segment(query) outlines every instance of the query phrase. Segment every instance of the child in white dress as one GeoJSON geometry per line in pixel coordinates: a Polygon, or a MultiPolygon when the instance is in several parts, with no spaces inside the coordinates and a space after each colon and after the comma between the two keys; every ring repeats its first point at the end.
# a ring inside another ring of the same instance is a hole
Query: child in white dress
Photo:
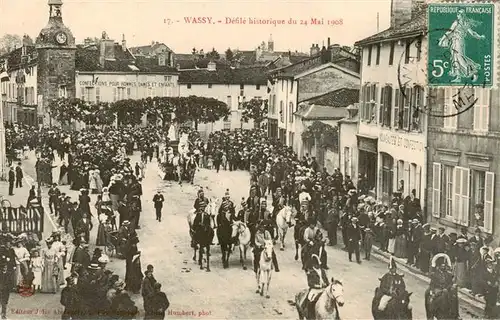
{"type": "Polygon", "coordinates": [[[43,267],[43,261],[38,250],[34,249],[36,250],[33,250],[33,255],[31,259],[31,267],[34,277],[32,284],[33,285],[33,289],[38,291],[38,293],[41,289],[41,282],[43,267]]]}

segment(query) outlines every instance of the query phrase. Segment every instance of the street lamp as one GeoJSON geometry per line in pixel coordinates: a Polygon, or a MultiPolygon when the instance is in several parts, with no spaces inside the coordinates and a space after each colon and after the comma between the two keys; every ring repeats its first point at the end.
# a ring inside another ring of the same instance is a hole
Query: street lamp
{"type": "MultiPolygon", "coordinates": [[[[6,180],[6,168],[7,160],[6,149],[5,132],[3,112],[3,93],[0,89],[0,180],[6,180]]],[[[9,75],[5,71],[0,74],[0,83],[2,82],[9,81],[9,75]]]]}

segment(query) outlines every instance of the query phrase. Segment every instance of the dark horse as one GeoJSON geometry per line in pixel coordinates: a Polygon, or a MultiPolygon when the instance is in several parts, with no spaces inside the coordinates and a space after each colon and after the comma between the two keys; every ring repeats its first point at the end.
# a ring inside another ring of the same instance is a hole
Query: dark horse
{"type": "Polygon", "coordinates": [[[377,287],[375,290],[375,295],[372,301],[372,315],[375,320],[381,319],[402,320],[412,320],[412,312],[410,308],[409,310],[410,297],[412,293],[409,293],[405,290],[396,290],[391,300],[387,304],[386,308],[381,312],[378,307],[380,300],[381,295],[380,288],[377,287]]]}
{"type": "Polygon", "coordinates": [[[228,217],[229,213],[224,214],[222,212],[217,215],[217,231],[216,231],[219,244],[220,244],[222,255],[222,260],[223,268],[225,269],[229,267],[229,257],[231,252],[233,240],[232,237],[232,226],[230,221],[228,217]]]}
{"type": "Polygon", "coordinates": [[[454,285],[451,290],[440,290],[436,292],[431,296],[430,288],[425,291],[425,307],[426,311],[427,319],[459,319],[458,306],[458,294],[457,289],[454,285]]]}
{"type": "Polygon", "coordinates": [[[300,246],[304,247],[304,232],[308,225],[307,224],[304,220],[298,220],[294,228],[294,236],[296,251],[295,256],[295,260],[298,260],[299,255],[298,252],[300,246]]]}
{"type": "Polygon", "coordinates": [[[201,269],[203,269],[203,254],[205,250],[207,263],[206,271],[210,273],[210,246],[212,243],[214,236],[214,230],[211,224],[213,220],[209,214],[204,213],[202,219],[202,223],[196,227],[193,234],[194,250],[196,250],[197,245],[199,249],[198,263],[201,269]]]}

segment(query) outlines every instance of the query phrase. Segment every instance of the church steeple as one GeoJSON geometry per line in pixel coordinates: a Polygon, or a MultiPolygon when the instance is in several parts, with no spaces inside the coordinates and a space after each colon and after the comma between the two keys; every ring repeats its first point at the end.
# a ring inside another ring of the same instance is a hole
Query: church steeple
{"type": "Polygon", "coordinates": [[[271,33],[268,41],[268,50],[269,52],[273,52],[274,50],[274,42],[272,38],[272,34],[271,33]]]}

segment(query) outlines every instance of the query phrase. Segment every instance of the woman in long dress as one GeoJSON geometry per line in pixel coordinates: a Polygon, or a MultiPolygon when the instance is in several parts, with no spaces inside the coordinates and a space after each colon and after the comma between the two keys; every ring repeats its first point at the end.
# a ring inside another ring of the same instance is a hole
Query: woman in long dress
{"type": "Polygon", "coordinates": [[[127,254],[126,263],[126,272],[125,279],[126,287],[125,289],[133,293],[138,293],[140,290],[143,277],[142,269],[141,265],[140,256],[141,252],[138,250],[136,245],[132,245],[132,246],[127,254]]]}
{"type": "Polygon", "coordinates": [[[28,271],[28,265],[30,258],[30,254],[23,244],[21,240],[18,239],[17,246],[14,250],[16,258],[16,281],[15,283],[17,287],[23,286],[25,283],[24,281],[27,275],[28,271]]]}
{"type": "Polygon", "coordinates": [[[94,170],[89,170],[89,189],[90,189],[92,194],[96,194],[97,192],[97,185],[96,181],[95,172],[94,170]]]}
{"type": "Polygon", "coordinates": [[[106,238],[106,225],[108,218],[108,217],[105,213],[101,213],[98,217],[99,217],[99,224],[97,234],[96,242],[96,246],[105,246],[107,245],[106,238]]]}
{"type": "Polygon", "coordinates": [[[451,248],[452,255],[451,259],[455,262],[454,270],[454,274],[457,286],[462,287],[466,287],[467,283],[467,274],[469,259],[469,253],[465,247],[467,240],[462,238],[456,240],[456,244],[451,248]]]}
{"type": "Polygon", "coordinates": [[[46,240],[47,248],[42,252],[43,266],[42,277],[41,292],[48,293],[57,293],[59,287],[57,278],[59,274],[58,264],[57,262],[58,258],[56,250],[52,246],[54,240],[50,238],[46,240]]]}
{"type": "Polygon", "coordinates": [[[66,162],[64,160],[60,168],[59,185],[67,185],[68,183],[68,167],[66,162]]]}
{"type": "Polygon", "coordinates": [[[394,255],[399,258],[406,258],[406,248],[407,244],[406,235],[406,229],[403,225],[403,220],[398,218],[395,235],[396,236],[395,241],[394,255]]]}
{"type": "Polygon", "coordinates": [[[66,250],[66,246],[62,243],[60,234],[54,234],[53,237],[54,243],[53,241],[52,247],[56,252],[58,257],[57,262],[58,270],[59,272],[57,276],[58,284],[59,285],[64,285],[65,283],[64,270],[64,265],[63,261],[65,260],[66,250]]]}
{"type": "Polygon", "coordinates": [[[387,251],[392,254],[394,254],[395,250],[395,241],[396,233],[395,235],[396,229],[395,221],[392,222],[394,223],[388,224],[388,244],[387,251]]]}
{"type": "Polygon", "coordinates": [[[97,193],[101,193],[103,188],[103,181],[100,175],[100,171],[99,169],[95,169],[94,171],[96,187],[97,191],[97,193]]]}

